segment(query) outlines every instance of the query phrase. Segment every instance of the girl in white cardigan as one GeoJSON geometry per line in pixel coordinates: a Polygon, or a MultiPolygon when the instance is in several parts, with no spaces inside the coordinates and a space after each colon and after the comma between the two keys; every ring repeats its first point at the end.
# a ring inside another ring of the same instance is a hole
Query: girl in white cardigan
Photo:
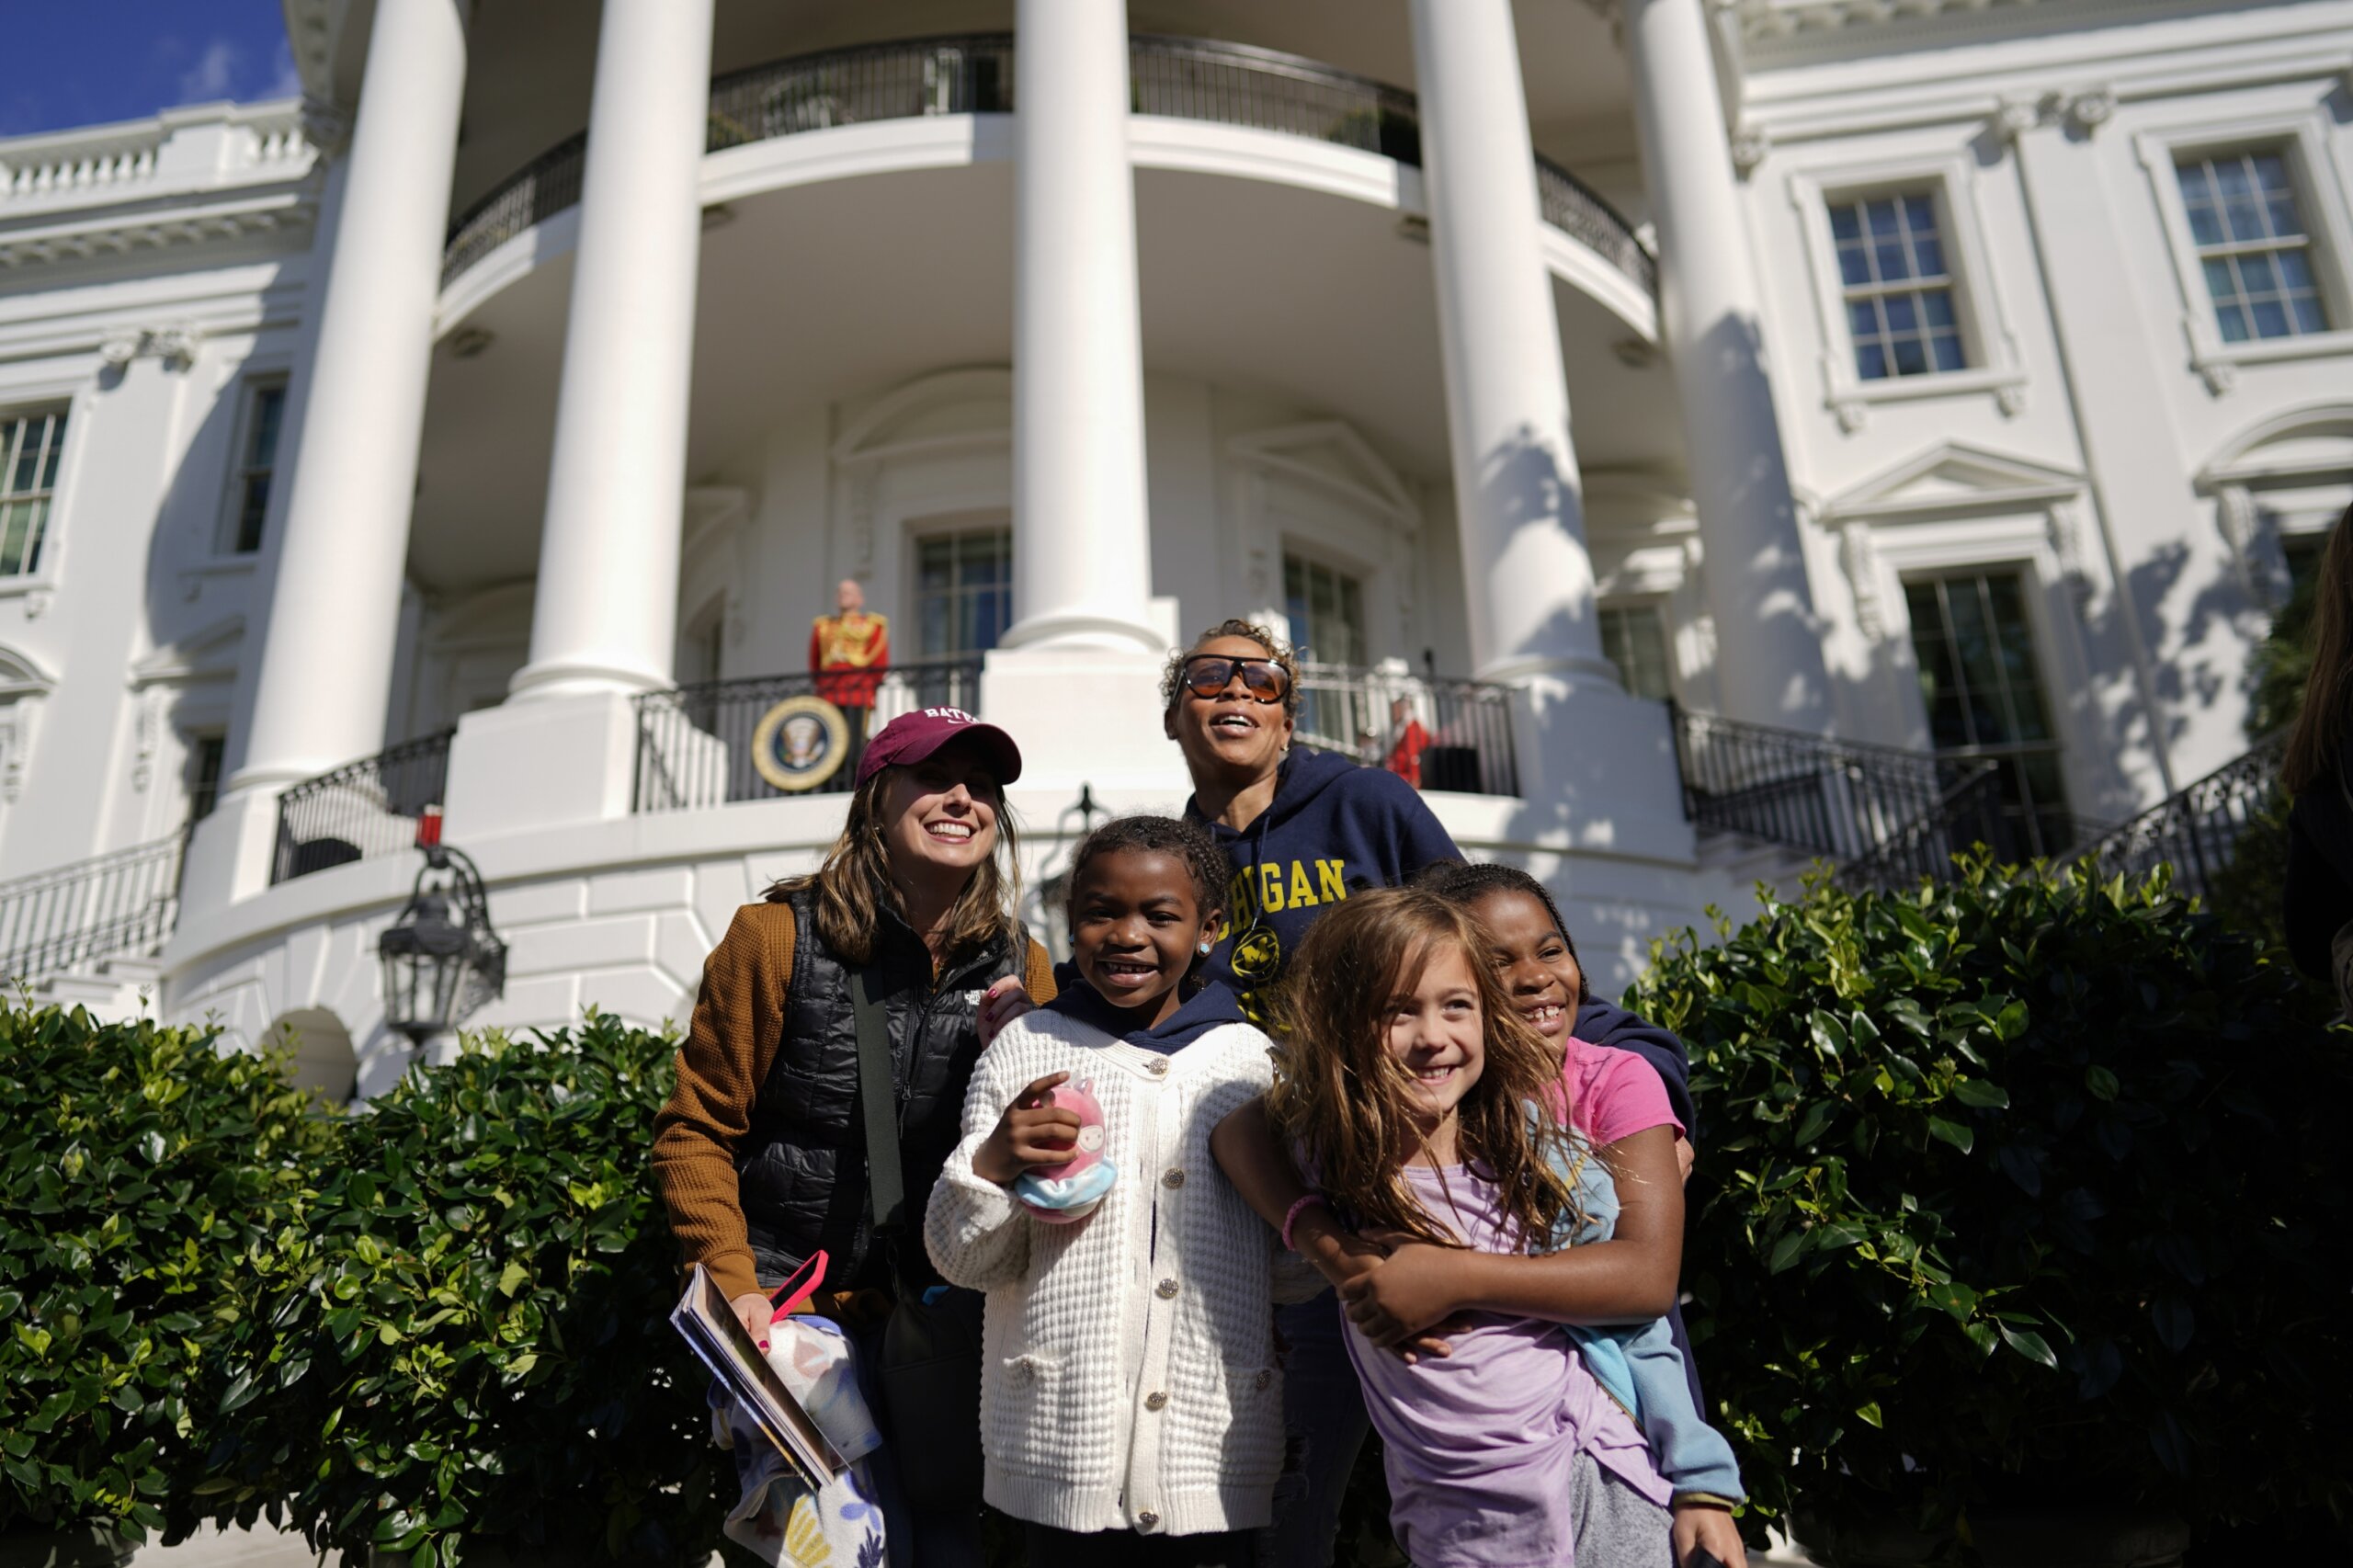
{"type": "Polygon", "coordinates": [[[1207,1147],[1216,1124],[1270,1085],[1269,1043],[1221,985],[1201,983],[1196,971],[1218,937],[1225,860],[1199,830],[1172,817],[1131,817],[1107,824],[1081,844],[1071,870],[1069,914],[1078,986],[1006,1026],[978,1062],[965,1106],[962,1141],[948,1160],[926,1212],[926,1244],[944,1278],[987,1292],[982,1414],[987,1501],[1027,1524],[1032,1567],[1241,1568],[1251,1560],[1249,1530],[1267,1523],[1284,1437],[1271,1324],[1272,1235],[1222,1176],[1207,1147]],[[1099,1185],[1073,1173],[1041,1183],[1034,1169],[1062,1167],[1085,1147],[1117,1172],[1097,1207],[1077,1221],[1032,1210],[1099,1185]],[[1082,1138],[1081,1113],[1055,1101],[1084,1086],[1100,1109],[1102,1139],[1082,1138]]]}

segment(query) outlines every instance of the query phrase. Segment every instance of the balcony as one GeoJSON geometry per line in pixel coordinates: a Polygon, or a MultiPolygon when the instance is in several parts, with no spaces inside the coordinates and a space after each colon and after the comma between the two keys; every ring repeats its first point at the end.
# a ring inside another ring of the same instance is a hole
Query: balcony
{"type": "MultiPolygon", "coordinates": [[[[706,147],[709,152],[842,126],[942,116],[1011,113],[1016,107],[1016,41],[1011,34],[980,34],[860,46],[767,63],[718,78],[711,85],[706,147]]],[[[1404,89],[1276,51],[1207,40],[1137,35],[1131,40],[1131,109],[1141,115],[1245,127],[1350,147],[1419,167],[1420,142],[1415,97],[1404,89]]],[[[498,247],[579,202],[585,132],[551,147],[464,212],[453,225],[445,248],[442,281],[445,288],[498,247]]],[[[1591,250],[1648,296],[1656,293],[1656,261],[1621,213],[1567,170],[1539,156],[1536,172],[1542,219],[1591,250]]]]}
{"type": "MultiPolygon", "coordinates": [[[[631,812],[638,814],[688,811],[803,794],[845,794],[855,785],[852,770],[845,763],[805,789],[771,781],[790,775],[776,764],[794,743],[780,722],[779,704],[818,695],[818,676],[801,673],[702,683],[643,695],[636,699],[638,723],[631,812]]],[[[883,676],[871,714],[870,732],[907,711],[929,706],[977,710],[981,659],[972,658],[898,665],[883,676]]]]}
{"type": "Polygon", "coordinates": [[[456,732],[445,731],[401,744],[289,788],[278,800],[278,818],[270,880],[273,885],[354,861],[400,854],[415,846],[417,821],[426,806],[439,803],[446,793],[450,743],[456,732]]]}

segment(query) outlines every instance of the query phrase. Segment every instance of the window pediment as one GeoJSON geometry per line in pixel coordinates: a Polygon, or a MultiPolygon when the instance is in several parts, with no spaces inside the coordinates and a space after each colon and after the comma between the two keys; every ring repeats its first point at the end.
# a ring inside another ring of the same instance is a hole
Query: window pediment
{"type": "Polygon", "coordinates": [[[1958,442],[1942,442],[1830,499],[1820,511],[1823,523],[1833,528],[1850,522],[1894,523],[2044,509],[2080,494],[2085,482],[2081,473],[1958,442]]]}

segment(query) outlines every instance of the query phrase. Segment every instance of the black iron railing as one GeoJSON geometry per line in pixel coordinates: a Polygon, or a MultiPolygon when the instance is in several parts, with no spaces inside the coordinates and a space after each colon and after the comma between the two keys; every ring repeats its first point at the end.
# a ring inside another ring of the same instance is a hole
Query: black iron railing
{"type": "Polygon", "coordinates": [[[1897,891],[1914,886],[1922,879],[1941,880],[1950,876],[1955,853],[1982,844],[2006,857],[2012,840],[2012,818],[2006,809],[1999,766],[1981,758],[1964,762],[1965,772],[1938,802],[1879,846],[1836,868],[1836,882],[1852,891],[1897,891]]]}
{"type": "Polygon", "coordinates": [[[273,884],[353,861],[405,852],[415,845],[417,820],[425,807],[444,800],[452,730],[415,739],[289,788],[279,798],[276,846],[271,879],[273,884]]]}
{"type": "MultiPolygon", "coordinates": [[[[865,45],[758,65],[715,80],[711,86],[707,147],[711,151],[849,124],[961,114],[1011,112],[1015,107],[1016,41],[1011,34],[975,34],[865,45]]],[[[1243,126],[1355,147],[1418,167],[1421,151],[1415,99],[1410,92],[1296,56],[1211,40],[1139,35],[1131,39],[1131,105],[1138,114],[1243,126]]],[[[551,148],[472,207],[452,225],[441,276],[444,287],[494,249],[578,200],[586,137],[578,133],[551,148]]],[[[1536,171],[1543,219],[1592,248],[1648,292],[1656,288],[1656,262],[1621,213],[1567,170],[1539,157],[1536,171]]]]}
{"type": "Polygon", "coordinates": [[[1804,732],[1756,725],[1670,706],[1687,818],[1698,824],[1800,848],[1843,864],[1873,854],[1938,811],[1983,769],[1984,764],[1906,749],[1848,743],[1804,732]]]}
{"type": "Polygon", "coordinates": [[[538,157],[464,212],[452,226],[445,245],[440,281],[444,288],[499,245],[580,201],[586,138],[584,131],[566,139],[538,157]]]}
{"type": "Polygon", "coordinates": [[[1275,131],[1358,148],[1415,166],[1421,159],[1415,95],[1405,90],[1295,56],[1244,46],[1201,40],[1141,35],[1131,39],[1131,107],[1137,114],[1208,121],[1275,131]]]}
{"type": "Polygon", "coordinates": [[[2281,803],[2279,771],[2287,739],[2283,733],[2268,738],[2241,756],[2184,788],[2152,809],[2080,844],[2061,861],[2095,860],[2102,871],[2138,879],[2162,863],[2170,862],[2176,889],[2202,897],[2211,892],[2215,878],[2234,863],[2240,836],[2256,819],[2281,803]]]}
{"type": "Polygon", "coordinates": [[[169,937],[176,920],[188,830],[182,829],[167,837],[0,884],[0,980],[28,982],[106,957],[153,951],[169,937]]]}
{"type": "Polygon", "coordinates": [[[1009,34],[983,34],[858,46],[754,66],[717,79],[711,84],[707,150],[710,151],[844,125],[949,115],[1010,112],[1013,107],[1013,40],[1009,34]]]}
{"type": "Polygon", "coordinates": [[[1301,699],[1293,740],[1312,749],[1349,756],[1364,765],[1388,767],[1420,789],[1516,797],[1519,791],[1513,737],[1510,687],[1481,682],[1428,677],[1359,666],[1309,664],[1301,666],[1301,699]]]}
{"type": "Polygon", "coordinates": [[[1539,155],[1536,160],[1540,211],[1543,221],[1583,243],[1654,296],[1657,289],[1657,259],[1634,233],[1630,222],[1610,203],[1568,170],[1539,155]]]}
{"type": "MultiPolygon", "coordinates": [[[[778,708],[792,699],[820,696],[820,677],[802,673],[705,683],[646,694],[637,699],[638,733],[632,811],[642,813],[702,809],[797,793],[838,793],[853,788],[853,773],[846,756],[807,789],[791,790],[770,781],[771,771],[790,779],[801,768],[795,747],[831,746],[812,720],[792,727],[778,708]]],[[[892,668],[875,691],[868,732],[915,708],[947,706],[976,712],[982,660],[975,658],[905,665],[892,668]]],[[[826,755],[813,748],[805,756],[826,755]]]]}

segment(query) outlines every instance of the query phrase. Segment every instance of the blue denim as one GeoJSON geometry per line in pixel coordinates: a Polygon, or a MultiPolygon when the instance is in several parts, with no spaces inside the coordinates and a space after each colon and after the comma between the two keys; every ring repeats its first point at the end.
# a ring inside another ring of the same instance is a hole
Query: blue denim
{"type": "Polygon", "coordinates": [[[1346,1348],[1344,1323],[1336,1294],[1328,1290],[1310,1301],[1277,1309],[1276,1326],[1283,1345],[1284,1409],[1288,1440],[1286,1463],[1274,1493],[1272,1524],[1256,1533],[1259,1568],[1324,1568],[1331,1563],[1343,1497],[1370,1425],[1359,1381],[1346,1348]]]}

